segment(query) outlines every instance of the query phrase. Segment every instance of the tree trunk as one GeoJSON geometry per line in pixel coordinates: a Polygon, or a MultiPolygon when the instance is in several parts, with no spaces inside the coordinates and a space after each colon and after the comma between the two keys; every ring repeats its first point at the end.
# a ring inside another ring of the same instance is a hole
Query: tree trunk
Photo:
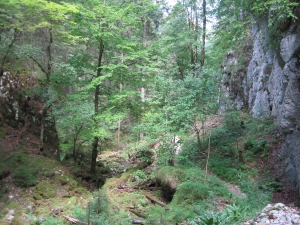
{"type": "Polygon", "coordinates": [[[202,3],[203,11],[203,21],[202,42],[201,56],[200,63],[200,69],[203,73],[203,69],[205,62],[205,50],[206,34],[206,0],[203,0],[203,5],[202,3]]]}
{"type": "Polygon", "coordinates": [[[94,140],[92,146],[93,147],[92,150],[92,156],[91,169],[91,173],[94,174],[95,174],[96,170],[96,161],[98,153],[98,149],[99,139],[96,135],[94,138],[94,140]]]}
{"type": "MultiPolygon", "coordinates": [[[[118,128],[117,137],[118,149],[120,147],[119,144],[120,144],[120,140],[121,126],[121,118],[119,118],[118,121],[118,128]]],[[[122,92],[123,88],[123,86],[121,82],[120,84],[120,92],[122,92]]],[[[123,64],[123,59],[122,62],[123,64]]]]}
{"type": "MultiPolygon", "coordinates": [[[[48,90],[50,83],[50,79],[52,71],[52,62],[51,49],[53,41],[52,33],[52,29],[50,28],[48,29],[49,33],[49,42],[47,48],[48,61],[47,62],[47,68],[45,71],[42,66],[42,65],[38,63],[35,59],[31,57],[38,65],[42,70],[45,73],[46,77],[45,91],[48,92],[48,90]]],[[[44,137],[45,121],[47,114],[48,110],[51,106],[52,105],[46,106],[44,104],[44,107],[42,111],[41,125],[40,130],[40,151],[43,151],[44,149],[44,137]]]]}
{"type": "MultiPolygon", "coordinates": [[[[94,136],[94,140],[92,146],[93,147],[92,150],[91,173],[95,173],[96,171],[96,161],[98,153],[99,138],[98,136],[94,136]]],[[[99,41],[99,52],[97,70],[97,76],[95,77],[99,77],[101,76],[102,66],[102,59],[104,51],[104,46],[102,38],[100,38],[99,41]]],[[[95,88],[95,92],[94,109],[94,116],[96,117],[99,113],[99,104],[100,104],[99,100],[100,88],[100,84],[97,84],[95,88]]],[[[95,118],[94,117],[95,128],[95,130],[97,126],[97,122],[95,118]]]]}
{"type": "Polygon", "coordinates": [[[196,129],[195,132],[196,130],[196,134],[197,140],[198,150],[201,155],[202,151],[202,146],[200,130],[196,129]]]}
{"type": "Polygon", "coordinates": [[[39,148],[41,152],[44,150],[44,133],[45,119],[47,111],[45,107],[42,112],[41,122],[40,131],[40,135],[39,148]]]}
{"type": "Polygon", "coordinates": [[[80,131],[82,130],[84,123],[85,122],[82,122],[79,128],[75,127],[75,134],[73,140],[73,157],[75,162],[76,162],[78,153],[78,147],[76,150],[76,144],[79,138],[80,131]]]}
{"type": "Polygon", "coordinates": [[[8,46],[8,48],[1,62],[0,75],[0,77],[3,76],[4,70],[4,65],[7,57],[10,51],[13,46],[15,41],[16,41],[18,36],[18,32],[17,31],[13,31],[15,32],[14,35],[13,40],[11,42],[8,46]]]}

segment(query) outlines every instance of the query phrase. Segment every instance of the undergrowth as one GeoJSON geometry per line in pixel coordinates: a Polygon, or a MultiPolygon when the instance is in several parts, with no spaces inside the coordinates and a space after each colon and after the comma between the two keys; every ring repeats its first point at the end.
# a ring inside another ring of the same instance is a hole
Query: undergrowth
{"type": "MultiPolygon", "coordinates": [[[[31,198],[42,206],[35,210],[35,215],[27,210],[21,212],[26,214],[30,220],[30,224],[42,224],[46,225],[59,224],[67,224],[65,220],[53,217],[48,211],[61,205],[65,206],[64,213],[88,224],[131,224],[135,220],[141,220],[145,224],[187,224],[191,225],[216,224],[236,224],[252,216],[263,208],[270,199],[271,192],[281,188],[280,183],[258,177],[259,171],[255,169],[256,157],[264,158],[268,156],[269,145],[267,136],[275,130],[271,120],[254,119],[244,113],[230,112],[224,118],[221,126],[210,131],[210,153],[208,163],[208,173],[205,173],[208,151],[199,152],[197,143],[192,137],[184,140],[181,153],[173,158],[175,167],[167,164],[167,160],[161,160],[157,169],[151,173],[147,172],[143,169],[153,160],[153,154],[146,148],[139,151],[137,155],[143,162],[134,168],[126,170],[122,175],[109,179],[103,187],[91,195],[87,190],[82,188],[80,182],[65,174],[54,174],[59,162],[37,157],[33,158],[27,153],[15,154],[6,161],[0,163],[0,169],[10,168],[8,173],[12,175],[14,184],[22,188],[33,188],[37,193],[31,198]],[[122,186],[132,187],[142,182],[155,180],[163,188],[151,190],[151,195],[157,199],[169,203],[165,207],[154,204],[145,196],[145,191],[138,188],[131,192],[123,191],[122,186]],[[128,208],[136,210],[147,217],[142,219],[129,212],[128,208]],[[63,193],[60,199],[55,196],[57,188],[63,188],[63,193]],[[236,187],[240,191],[236,192],[228,189],[229,185],[236,187]],[[48,189],[47,193],[43,193],[43,189],[48,189]],[[43,207],[44,200],[48,205],[43,207]],[[47,180],[41,181],[42,178],[47,180]]],[[[207,149],[209,145],[208,139],[206,136],[202,142],[203,149],[207,149]]],[[[7,190],[0,189],[0,194],[6,195],[7,190]]],[[[164,149],[158,149],[159,154],[163,157],[164,149]]],[[[70,169],[74,169],[76,164],[68,165],[70,169]]],[[[2,217],[7,213],[7,209],[1,212],[2,217]]],[[[168,158],[171,153],[167,152],[168,158]]]]}

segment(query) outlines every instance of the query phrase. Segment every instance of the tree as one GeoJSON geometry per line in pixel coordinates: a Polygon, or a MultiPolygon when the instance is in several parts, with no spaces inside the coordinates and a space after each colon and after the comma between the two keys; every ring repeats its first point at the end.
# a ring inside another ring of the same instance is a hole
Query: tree
{"type": "Polygon", "coordinates": [[[77,49],[80,54],[85,55],[88,61],[82,61],[76,65],[78,72],[81,67],[82,77],[89,81],[85,89],[86,96],[93,94],[93,134],[92,151],[91,168],[91,172],[95,173],[96,160],[100,143],[108,139],[114,130],[118,128],[118,123],[129,114],[134,115],[139,115],[142,105],[138,91],[138,87],[145,86],[142,77],[147,77],[147,71],[152,69],[151,61],[149,59],[151,53],[147,48],[143,47],[142,40],[143,34],[141,28],[144,21],[138,19],[139,5],[132,3],[123,3],[122,7],[116,4],[111,4],[111,2],[99,3],[90,1],[81,5],[78,13],[74,15],[76,24],[73,28],[72,33],[82,37],[82,43],[86,46],[77,49]],[[96,53],[97,58],[93,57],[96,53]]]}
{"type": "Polygon", "coordinates": [[[3,8],[8,10],[1,14],[1,22],[0,29],[4,31],[12,37],[10,43],[6,49],[1,64],[1,75],[3,72],[4,64],[8,55],[12,50],[14,45],[18,42],[14,54],[18,53],[18,57],[27,56],[37,65],[46,78],[43,83],[44,103],[41,110],[40,131],[40,150],[43,151],[44,147],[44,135],[45,121],[48,111],[51,107],[53,100],[49,92],[49,88],[51,85],[51,77],[54,71],[55,60],[53,60],[53,44],[56,39],[65,40],[69,38],[70,36],[64,32],[65,25],[69,23],[68,15],[77,11],[75,6],[65,3],[56,3],[51,1],[41,0],[17,0],[15,1],[9,1],[1,4],[3,8]],[[27,42],[23,43],[28,36],[34,36],[43,39],[39,48],[33,48],[28,47],[27,42]]]}

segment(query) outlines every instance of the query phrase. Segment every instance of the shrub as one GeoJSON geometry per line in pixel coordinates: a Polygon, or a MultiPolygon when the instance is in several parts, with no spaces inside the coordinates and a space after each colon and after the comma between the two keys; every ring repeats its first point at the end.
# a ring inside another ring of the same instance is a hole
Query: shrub
{"type": "Polygon", "coordinates": [[[244,143],[244,147],[246,151],[248,151],[247,150],[252,152],[256,155],[260,154],[261,156],[265,156],[267,153],[268,143],[266,139],[262,138],[261,138],[257,140],[249,139],[245,142],[244,143]]]}
{"type": "Polygon", "coordinates": [[[107,217],[109,206],[109,201],[104,191],[100,190],[99,191],[94,193],[94,199],[88,203],[87,211],[86,215],[87,217],[87,221],[89,221],[89,223],[97,225],[100,224],[102,225],[109,224],[107,217]]]}
{"type": "Polygon", "coordinates": [[[181,149],[182,147],[182,150],[176,159],[176,162],[182,165],[184,165],[189,166],[187,165],[193,166],[193,164],[199,160],[199,151],[197,142],[193,139],[186,139],[183,143],[181,149]]]}
{"type": "Polygon", "coordinates": [[[143,182],[147,180],[148,178],[146,174],[141,170],[138,170],[131,174],[131,175],[135,180],[139,182],[143,182]]]}
{"type": "Polygon", "coordinates": [[[213,158],[209,163],[209,167],[212,172],[222,179],[226,180],[227,181],[235,181],[238,175],[238,171],[237,169],[233,167],[233,163],[231,158],[213,158]]]}

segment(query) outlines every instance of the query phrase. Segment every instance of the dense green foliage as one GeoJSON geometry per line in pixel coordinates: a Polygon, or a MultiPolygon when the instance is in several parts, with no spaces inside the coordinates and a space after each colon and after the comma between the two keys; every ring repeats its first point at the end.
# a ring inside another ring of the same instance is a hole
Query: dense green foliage
{"type": "MultiPolygon", "coordinates": [[[[266,159],[269,153],[269,136],[275,129],[271,120],[252,119],[243,111],[238,112],[230,101],[229,111],[217,116],[224,97],[220,87],[224,58],[229,51],[236,51],[240,59],[231,71],[246,70],[246,58],[244,48],[250,41],[250,27],[256,18],[269,16],[270,42],[276,43],[276,32],[284,30],[283,24],[290,20],[297,20],[293,10],[299,3],[287,0],[239,0],[235,1],[217,0],[187,1],[179,0],[172,8],[164,1],[139,0],[135,1],[126,0],[122,1],[108,0],[104,1],[88,0],[84,1],[9,0],[0,2],[0,78],[6,70],[14,74],[30,74],[31,87],[21,91],[24,96],[41,102],[38,114],[40,126],[39,149],[44,156],[44,131],[49,120],[53,121],[58,134],[59,146],[55,153],[62,163],[70,169],[70,174],[63,174],[56,169],[57,163],[50,162],[43,164],[43,158],[32,158],[27,151],[22,149],[0,162],[1,180],[10,175],[15,186],[22,188],[34,188],[33,202],[49,198],[54,207],[57,193],[53,185],[64,189],[60,197],[69,198],[72,206],[68,212],[81,221],[90,224],[132,224],[125,209],[131,204],[146,214],[146,224],[172,224],[177,223],[200,224],[233,224],[239,222],[261,208],[270,198],[270,191],[280,191],[283,185],[278,181],[259,176],[253,166],[257,158],[266,159]],[[159,206],[153,206],[137,187],[133,193],[116,198],[113,191],[128,183],[128,188],[144,182],[157,182],[163,190],[153,191],[153,195],[158,198],[162,196],[169,202],[167,210],[159,206]],[[116,172],[108,159],[104,162],[98,159],[102,152],[119,152],[117,161],[140,163],[136,167],[129,169],[123,165],[116,172]],[[120,176],[107,181],[103,189],[95,192],[84,208],[77,196],[89,192],[82,187],[81,181],[94,183],[97,188],[103,185],[107,178],[114,175],[120,176]],[[232,193],[225,182],[238,186],[243,193],[232,193]],[[222,125],[211,126],[207,123],[217,117],[222,125]],[[151,164],[156,170],[151,172],[142,169],[151,164]],[[215,20],[213,28],[207,28],[208,20],[215,20]],[[222,212],[217,212],[219,204],[226,204],[222,212]],[[76,203],[71,201],[72,195],[76,195],[76,203]],[[73,180],[72,175],[81,178],[73,180]]],[[[27,211],[29,221],[36,220],[36,224],[64,224],[62,220],[43,212],[36,211],[48,217],[42,218],[27,211]]],[[[0,140],[7,137],[0,117],[0,140]]],[[[0,186],[0,198],[8,191],[0,186]]],[[[0,215],[7,213],[4,209],[0,215]]]]}

